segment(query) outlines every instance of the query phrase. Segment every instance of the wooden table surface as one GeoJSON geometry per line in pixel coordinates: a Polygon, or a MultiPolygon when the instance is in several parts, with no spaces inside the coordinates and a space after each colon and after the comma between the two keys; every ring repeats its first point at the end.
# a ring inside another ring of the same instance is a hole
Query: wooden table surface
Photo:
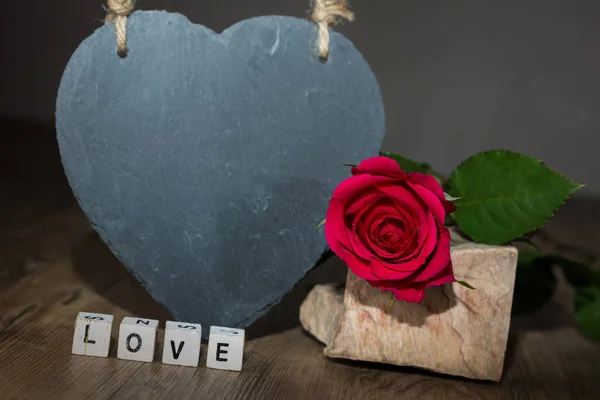
{"type": "MultiPolygon", "coordinates": [[[[207,399],[547,399],[600,399],[600,346],[582,337],[572,323],[572,292],[562,284],[553,302],[535,315],[513,319],[503,379],[500,383],[480,382],[454,378],[409,368],[328,360],[322,354],[323,347],[300,329],[298,321],[298,306],[313,283],[342,280],[345,271],[338,261],[329,262],[313,272],[279,305],[247,331],[244,370],[240,373],[211,370],[204,367],[206,350],[204,344],[199,368],[161,365],[159,355],[151,364],[117,360],[114,342],[108,359],[71,355],[71,344],[76,313],[82,311],[114,314],[113,341],[122,316],[137,316],[160,319],[162,327],[170,315],[146,294],[94,233],[75,202],[61,170],[52,129],[44,126],[11,123],[2,125],[0,137],[0,399],[102,399],[106,398],[207,399]]],[[[600,201],[580,199],[572,201],[549,225],[547,232],[594,250],[597,240],[600,201]]],[[[161,329],[156,351],[163,345],[161,329]]]]}

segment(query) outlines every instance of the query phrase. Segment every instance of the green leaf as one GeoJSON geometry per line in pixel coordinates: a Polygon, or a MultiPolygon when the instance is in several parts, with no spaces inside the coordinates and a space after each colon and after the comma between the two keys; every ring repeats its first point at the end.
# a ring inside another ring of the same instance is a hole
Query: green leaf
{"type": "Polygon", "coordinates": [[[414,172],[427,173],[431,170],[430,166],[427,164],[414,161],[399,155],[387,152],[381,152],[380,155],[390,158],[396,161],[399,165],[401,169],[408,173],[414,172]]]}
{"type": "Polygon", "coordinates": [[[595,341],[600,341],[600,286],[589,286],[584,288],[579,288],[576,293],[575,306],[575,319],[578,327],[584,335],[595,341]]]}
{"type": "Polygon", "coordinates": [[[457,281],[459,280],[455,281],[462,286],[463,286],[470,289],[475,290],[476,290],[475,288],[468,283],[464,281],[457,281]]]}
{"type": "Polygon", "coordinates": [[[541,161],[525,155],[504,150],[496,150],[479,153],[465,161],[451,175],[449,183],[451,194],[456,197],[463,196],[453,204],[457,205],[456,217],[457,223],[461,230],[477,242],[491,244],[504,244],[542,226],[568,197],[583,186],[544,166],[541,161]]]}
{"type": "Polygon", "coordinates": [[[529,313],[535,311],[545,305],[552,297],[556,288],[556,279],[552,271],[552,263],[548,261],[545,257],[535,252],[519,252],[519,258],[516,272],[516,276],[512,310],[513,315],[517,315],[529,313]]]}

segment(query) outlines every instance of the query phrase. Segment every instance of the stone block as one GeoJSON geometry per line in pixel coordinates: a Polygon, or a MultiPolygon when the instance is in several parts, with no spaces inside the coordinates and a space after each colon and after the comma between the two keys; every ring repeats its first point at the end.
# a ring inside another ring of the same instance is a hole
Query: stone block
{"type": "Polygon", "coordinates": [[[390,293],[373,287],[349,271],[345,289],[331,285],[317,285],[309,294],[300,309],[300,319],[303,327],[325,345],[324,354],[329,357],[376,362],[404,366],[412,366],[445,374],[483,380],[500,381],[502,374],[508,336],[518,252],[516,248],[508,246],[491,246],[473,243],[465,240],[453,233],[451,252],[456,279],[469,282],[476,290],[472,290],[455,283],[427,289],[425,299],[420,303],[409,303],[397,300],[389,310],[390,293]]]}

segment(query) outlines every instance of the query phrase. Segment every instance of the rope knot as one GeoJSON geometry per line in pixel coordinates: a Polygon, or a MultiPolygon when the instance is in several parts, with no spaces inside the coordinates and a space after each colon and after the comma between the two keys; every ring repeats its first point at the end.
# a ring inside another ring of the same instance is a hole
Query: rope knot
{"type": "Polygon", "coordinates": [[[135,0],[107,0],[107,16],[105,22],[109,23],[113,21],[117,17],[126,17],[130,15],[133,11],[135,7],[135,0]]]}
{"type": "Polygon", "coordinates": [[[334,26],[338,24],[343,20],[354,21],[354,15],[348,8],[348,0],[313,0],[313,9],[312,20],[318,24],[319,30],[318,46],[320,58],[325,59],[328,57],[329,51],[330,36],[329,31],[329,26],[334,26]]]}
{"type": "Polygon", "coordinates": [[[354,19],[354,15],[348,8],[348,0],[314,0],[314,8],[312,18],[315,22],[320,23],[324,22],[330,25],[337,25],[343,19],[351,21],[354,19]]]}
{"type": "Polygon", "coordinates": [[[126,27],[127,21],[127,17],[134,11],[135,5],[135,0],[107,0],[107,14],[105,20],[106,24],[114,22],[115,26],[115,31],[117,42],[118,53],[123,56],[127,54],[127,31],[126,27]]]}

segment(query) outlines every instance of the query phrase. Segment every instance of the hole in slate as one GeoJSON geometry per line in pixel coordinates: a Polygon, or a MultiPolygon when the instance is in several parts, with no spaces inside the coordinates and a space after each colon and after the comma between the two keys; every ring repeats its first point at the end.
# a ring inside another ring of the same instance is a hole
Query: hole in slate
{"type": "Polygon", "coordinates": [[[123,51],[118,50],[117,53],[120,58],[126,58],[128,54],[128,51],[127,50],[123,51]]]}
{"type": "Polygon", "coordinates": [[[325,57],[319,56],[319,58],[318,58],[320,63],[322,64],[326,64],[328,62],[328,58],[326,55],[325,57]]]}

